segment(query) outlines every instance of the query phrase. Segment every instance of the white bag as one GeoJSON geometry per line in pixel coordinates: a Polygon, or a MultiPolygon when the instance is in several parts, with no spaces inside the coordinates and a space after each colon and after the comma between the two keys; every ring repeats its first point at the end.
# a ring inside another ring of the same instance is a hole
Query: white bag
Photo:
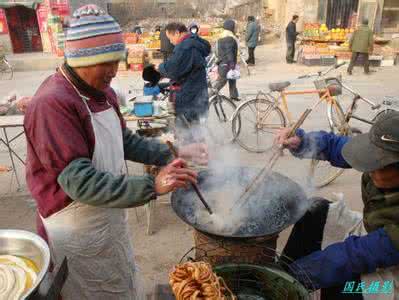
{"type": "Polygon", "coordinates": [[[234,69],[229,70],[226,76],[227,79],[230,80],[236,80],[240,79],[240,69],[238,64],[237,64],[234,69]]]}

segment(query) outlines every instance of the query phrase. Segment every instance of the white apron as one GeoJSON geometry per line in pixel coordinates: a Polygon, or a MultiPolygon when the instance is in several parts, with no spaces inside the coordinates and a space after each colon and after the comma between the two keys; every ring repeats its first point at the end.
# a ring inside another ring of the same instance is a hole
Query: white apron
{"type": "MultiPolygon", "coordinates": [[[[75,201],[67,207],[47,218],[42,218],[46,230],[48,234],[52,257],[55,265],[59,264],[65,255],[68,259],[69,275],[62,291],[63,300],[92,299],[100,300],[121,299],[137,299],[135,281],[135,267],[132,246],[127,225],[127,213],[125,209],[109,208],[103,208],[86,205],[75,201]]],[[[124,157],[123,140],[119,117],[112,106],[108,110],[98,113],[92,113],[83,97],[82,98],[91,116],[95,137],[95,145],[92,163],[97,170],[119,175],[123,173],[124,167],[124,157]]]]}
{"type": "MultiPolygon", "coordinates": [[[[331,204],[328,213],[323,236],[322,249],[324,249],[333,243],[342,241],[351,235],[362,236],[368,234],[363,224],[363,215],[359,212],[353,211],[346,207],[344,200],[343,201],[343,194],[340,200],[331,204]]],[[[389,294],[369,294],[365,293],[362,295],[364,300],[399,300],[399,266],[395,266],[393,267],[384,269],[380,269],[374,273],[362,275],[361,280],[366,283],[366,287],[369,287],[373,281],[379,281],[381,286],[386,281],[394,281],[393,293],[389,294]]]]}

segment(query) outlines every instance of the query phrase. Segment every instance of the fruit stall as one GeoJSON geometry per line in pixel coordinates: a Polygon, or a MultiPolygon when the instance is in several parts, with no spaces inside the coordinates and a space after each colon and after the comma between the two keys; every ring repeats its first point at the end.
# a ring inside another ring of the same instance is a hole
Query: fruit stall
{"type": "MultiPolygon", "coordinates": [[[[304,25],[303,37],[298,52],[298,62],[309,66],[322,65],[331,65],[342,62],[349,62],[353,53],[349,48],[349,41],[355,30],[351,23],[349,28],[333,28],[329,29],[326,24],[310,23],[304,25]]],[[[390,66],[394,64],[397,51],[395,49],[390,40],[387,40],[375,37],[375,44],[373,48],[373,52],[370,56],[370,60],[373,65],[380,66],[390,66]]]]}
{"type": "MultiPolygon", "coordinates": [[[[145,64],[149,63],[157,66],[163,61],[160,49],[160,36],[159,32],[145,32],[142,34],[127,32],[124,35],[124,39],[127,49],[126,60],[120,62],[119,67],[119,71],[127,71],[127,70],[139,72],[143,70],[145,64]]],[[[206,24],[201,24],[199,34],[201,37],[210,42],[213,47],[216,42],[221,36],[223,29],[221,28],[206,24]]]]}

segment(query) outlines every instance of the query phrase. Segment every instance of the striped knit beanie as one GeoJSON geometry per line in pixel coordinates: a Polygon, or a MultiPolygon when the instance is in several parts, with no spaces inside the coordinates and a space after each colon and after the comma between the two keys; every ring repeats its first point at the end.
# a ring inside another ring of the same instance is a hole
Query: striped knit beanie
{"type": "Polygon", "coordinates": [[[76,10],[74,13],[67,31],[65,49],[65,58],[68,65],[72,67],[82,67],[91,66],[103,63],[118,61],[124,58],[125,54],[125,47],[120,26],[111,16],[105,13],[102,9],[95,5],[86,5],[76,10]]]}

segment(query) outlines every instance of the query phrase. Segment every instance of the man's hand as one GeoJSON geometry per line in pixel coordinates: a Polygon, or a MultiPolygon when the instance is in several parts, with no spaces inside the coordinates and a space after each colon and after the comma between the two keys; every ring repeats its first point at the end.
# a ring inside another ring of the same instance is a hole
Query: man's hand
{"type": "Polygon", "coordinates": [[[25,113],[28,105],[31,101],[32,98],[30,97],[24,97],[18,100],[16,105],[19,111],[22,111],[20,112],[25,113]]]}
{"type": "Polygon", "coordinates": [[[179,149],[179,157],[180,157],[185,160],[190,161],[196,164],[203,165],[207,165],[208,163],[209,156],[208,149],[207,145],[202,143],[198,143],[194,144],[191,144],[183,146],[179,149]]]}
{"type": "Polygon", "coordinates": [[[291,150],[295,150],[298,149],[301,143],[301,139],[297,136],[296,135],[290,138],[288,138],[289,134],[290,134],[291,130],[290,128],[285,128],[278,130],[275,139],[275,144],[280,145],[291,150]]]}
{"type": "Polygon", "coordinates": [[[197,183],[197,173],[193,171],[186,168],[186,164],[184,160],[180,159],[177,159],[165,167],[161,169],[161,170],[155,179],[155,190],[158,195],[166,194],[175,190],[179,188],[187,188],[190,183],[197,183]]]}

